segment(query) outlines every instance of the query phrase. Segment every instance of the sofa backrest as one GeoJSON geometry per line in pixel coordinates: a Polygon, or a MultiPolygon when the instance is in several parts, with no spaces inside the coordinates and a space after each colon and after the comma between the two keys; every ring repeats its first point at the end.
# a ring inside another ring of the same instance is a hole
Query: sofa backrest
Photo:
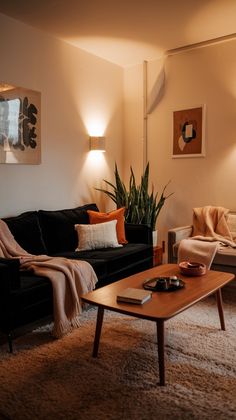
{"type": "Polygon", "coordinates": [[[89,218],[87,212],[89,210],[98,211],[97,205],[93,203],[71,209],[57,210],[39,210],[39,219],[40,225],[42,232],[43,239],[47,249],[47,253],[51,255],[66,251],[75,251],[78,244],[78,240],[77,233],[74,227],[75,224],[89,224],[89,218]]]}
{"type": "Polygon", "coordinates": [[[25,212],[18,216],[10,217],[1,219],[6,222],[15,239],[20,245],[24,249],[28,252],[34,255],[50,255],[66,251],[74,251],[78,244],[78,238],[74,226],[76,224],[89,224],[88,210],[98,211],[96,204],[93,203],[71,209],[55,210],[42,210],[25,212]]]}
{"type": "Polygon", "coordinates": [[[7,224],[16,241],[20,244],[20,246],[28,252],[37,255],[42,254],[46,254],[47,250],[43,239],[42,232],[40,225],[37,211],[31,211],[20,214],[22,215],[11,217],[1,219],[7,223],[7,224]]]}

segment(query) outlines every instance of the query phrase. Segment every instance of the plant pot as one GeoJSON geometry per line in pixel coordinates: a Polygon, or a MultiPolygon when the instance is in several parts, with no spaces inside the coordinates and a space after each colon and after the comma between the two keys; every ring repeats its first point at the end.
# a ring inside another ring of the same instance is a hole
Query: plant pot
{"type": "Polygon", "coordinates": [[[158,242],[158,230],[156,230],[152,232],[153,242],[153,247],[156,247],[158,242]]]}

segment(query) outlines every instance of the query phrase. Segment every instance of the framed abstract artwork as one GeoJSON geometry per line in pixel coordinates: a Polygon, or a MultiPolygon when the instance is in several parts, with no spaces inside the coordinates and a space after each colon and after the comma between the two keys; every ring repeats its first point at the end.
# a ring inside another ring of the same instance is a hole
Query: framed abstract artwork
{"type": "Polygon", "coordinates": [[[41,114],[41,95],[39,92],[15,86],[0,82],[0,163],[11,164],[37,164],[41,163],[41,136],[40,132],[41,114]]]}
{"type": "Polygon", "coordinates": [[[195,107],[185,109],[177,110],[173,112],[173,141],[172,158],[198,157],[204,157],[205,155],[205,105],[200,105],[195,107]]]}

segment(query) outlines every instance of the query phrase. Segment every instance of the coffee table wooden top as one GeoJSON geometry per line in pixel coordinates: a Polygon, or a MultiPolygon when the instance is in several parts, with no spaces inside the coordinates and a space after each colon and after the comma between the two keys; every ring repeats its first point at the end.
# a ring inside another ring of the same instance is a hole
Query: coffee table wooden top
{"type": "Polygon", "coordinates": [[[235,274],[215,271],[209,271],[204,275],[200,277],[187,277],[180,274],[178,265],[174,264],[164,264],[136,274],[81,296],[83,301],[112,311],[119,312],[141,318],[153,320],[164,319],[168,319],[183,311],[194,304],[213,293],[234,279],[235,274]],[[171,276],[175,275],[180,278],[185,282],[185,287],[173,292],[152,292],[152,299],[142,305],[117,302],[117,294],[122,290],[128,287],[141,288],[144,280],[158,276],[171,276]]]}

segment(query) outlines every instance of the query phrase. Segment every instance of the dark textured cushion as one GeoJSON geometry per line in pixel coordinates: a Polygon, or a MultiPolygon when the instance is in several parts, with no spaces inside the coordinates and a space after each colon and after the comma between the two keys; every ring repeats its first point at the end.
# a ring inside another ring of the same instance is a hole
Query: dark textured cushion
{"type": "MultiPolygon", "coordinates": [[[[108,248],[104,249],[90,250],[75,252],[70,252],[58,253],[54,256],[67,257],[65,258],[86,260],[86,261],[91,263],[95,270],[98,275],[101,274],[101,271],[96,271],[98,267],[97,262],[101,261],[104,266],[103,270],[105,275],[111,275],[115,273],[123,270],[129,266],[138,266],[145,260],[152,259],[153,250],[152,246],[144,244],[131,244],[129,243],[120,248],[108,248]]],[[[101,270],[101,265],[98,269],[101,270]]]]}
{"type": "Polygon", "coordinates": [[[63,252],[54,254],[54,256],[58,257],[62,257],[70,259],[82,260],[88,262],[93,268],[99,280],[105,278],[107,275],[107,267],[106,260],[100,258],[98,259],[86,255],[86,252],[69,251],[67,252],[63,252]]]}
{"type": "Polygon", "coordinates": [[[78,238],[75,229],[74,224],[89,224],[89,218],[86,210],[91,210],[98,211],[97,205],[92,203],[72,209],[56,210],[52,211],[42,210],[39,211],[39,215],[40,223],[43,235],[44,241],[50,255],[60,252],[67,251],[72,251],[76,249],[78,242],[78,238]]]}
{"type": "Polygon", "coordinates": [[[102,259],[106,261],[107,269],[107,273],[111,274],[121,270],[126,266],[134,264],[138,265],[142,260],[152,257],[152,253],[153,251],[151,246],[144,244],[133,244],[129,243],[120,248],[109,248],[100,250],[86,251],[79,252],[81,260],[86,254],[86,258],[102,259]]]}
{"type": "Polygon", "coordinates": [[[47,254],[47,250],[44,242],[42,237],[42,233],[39,222],[38,213],[35,211],[31,211],[20,214],[22,215],[14,217],[10,217],[2,219],[6,222],[9,228],[15,239],[23,249],[32,254],[38,255],[41,254],[47,254]]]}

